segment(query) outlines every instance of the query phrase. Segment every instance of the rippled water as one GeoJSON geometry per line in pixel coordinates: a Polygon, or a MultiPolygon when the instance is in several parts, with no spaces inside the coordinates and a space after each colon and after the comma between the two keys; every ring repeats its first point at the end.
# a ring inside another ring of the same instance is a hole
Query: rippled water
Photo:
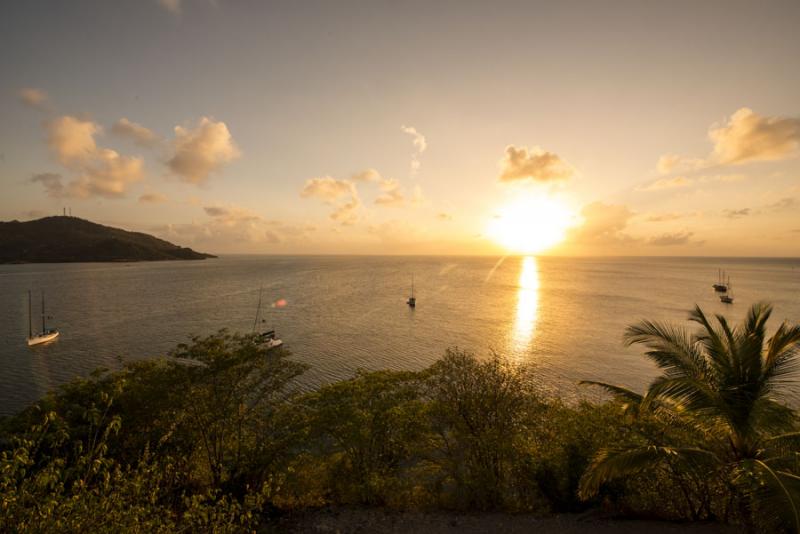
{"type": "Polygon", "coordinates": [[[655,372],[636,348],[622,348],[621,337],[626,325],[643,317],[682,321],[693,303],[740,320],[751,301],[766,300],[774,303],[776,320],[800,321],[800,260],[772,259],[622,259],[498,258],[408,257],[297,257],[249,256],[202,261],[123,264],[61,264],[0,266],[0,413],[12,413],[40,397],[48,389],[99,367],[118,368],[122,361],[162,355],[191,334],[207,334],[223,327],[246,332],[252,329],[260,283],[267,302],[286,299],[288,306],[266,310],[267,326],[274,327],[297,358],[313,365],[305,380],[314,384],[349,376],[358,368],[422,369],[441,356],[446,348],[456,346],[482,354],[495,350],[517,360],[536,363],[544,382],[563,395],[572,396],[583,390],[575,384],[580,379],[601,379],[641,389],[655,372]],[[27,348],[27,289],[34,290],[34,314],[38,313],[38,293],[44,288],[52,325],[61,329],[61,337],[51,345],[27,348]],[[716,279],[718,266],[729,269],[737,299],[734,305],[722,305],[710,286],[716,279]],[[404,304],[413,272],[419,301],[414,311],[404,304]]]}

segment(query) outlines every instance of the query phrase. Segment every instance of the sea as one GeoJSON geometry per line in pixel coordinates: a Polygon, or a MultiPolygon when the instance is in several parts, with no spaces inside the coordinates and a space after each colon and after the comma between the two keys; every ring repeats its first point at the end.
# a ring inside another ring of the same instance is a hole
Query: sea
{"type": "MultiPolygon", "coordinates": [[[[625,326],[646,318],[693,327],[686,319],[689,309],[698,303],[706,312],[741,321],[751,303],[765,301],[773,304],[772,329],[781,321],[800,322],[800,259],[748,258],[633,258],[289,256],[228,256],[204,261],[0,265],[0,414],[8,415],[25,408],[53,388],[98,369],[119,369],[128,361],[167,356],[177,344],[224,329],[246,333],[258,329],[274,329],[295,358],[312,366],[301,380],[305,388],[353,376],[360,369],[422,370],[454,347],[486,358],[494,352],[517,363],[531,366],[544,391],[571,400],[593,397],[590,389],[577,383],[582,380],[602,380],[642,391],[658,372],[640,348],[623,346],[625,326]],[[41,292],[45,292],[48,326],[58,327],[62,335],[50,344],[28,348],[28,291],[32,291],[34,330],[41,325],[41,292]],[[723,268],[731,278],[734,304],[722,304],[712,287],[723,268]],[[406,306],[413,276],[417,308],[406,306]],[[262,321],[254,322],[260,293],[262,321]]],[[[796,405],[797,394],[789,392],[796,405]]]]}

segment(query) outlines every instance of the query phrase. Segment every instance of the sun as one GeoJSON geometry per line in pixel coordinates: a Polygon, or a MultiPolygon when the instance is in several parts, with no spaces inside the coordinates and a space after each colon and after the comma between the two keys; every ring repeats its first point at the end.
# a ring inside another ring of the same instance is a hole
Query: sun
{"type": "Polygon", "coordinates": [[[487,225],[487,235],[496,242],[512,252],[523,254],[533,254],[541,252],[563,241],[569,228],[572,224],[573,214],[560,200],[546,195],[531,195],[517,199],[500,209],[497,215],[487,225]]]}

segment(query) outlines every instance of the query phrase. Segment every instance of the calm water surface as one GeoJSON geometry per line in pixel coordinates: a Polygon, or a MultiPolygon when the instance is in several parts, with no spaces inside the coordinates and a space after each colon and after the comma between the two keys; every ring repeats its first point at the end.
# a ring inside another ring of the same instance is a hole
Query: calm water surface
{"type": "Polygon", "coordinates": [[[626,325],[643,317],[684,322],[687,310],[696,302],[709,312],[723,312],[738,321],[752,301],[765,300],[775,304],[774,319],[800,322],[800,259],[687,259],[635,258],[615,259],[508,258],[498,264],[497,258],[372,257],[296,257],[248,256],[193,262],[165,262],[126,264],[60,264],[0,266],[0,414],[10,414],[36,400],[50,388],[100,367],[117,368],[125,361],[163,355],[191,334],[207,334],[224,327],[240,331],[251,331],[261,283],[267,302],[286,299],[287,307],[267,309],[267,326],[274,327],[297,359],[313,365],[304,380],[310,385],[351,376],[356,369],[420,369],[437,360],[449,346],[487,355],[492,349],[521,362],[535,363],[544,384],[565,397],[587,394],[575,383],[582,379],[601,379],[640,389],[654,376],[655,370],[636,348],[623,348],[621,338],[626,325]],[[34,289],[34,314],[38,313],[38,294],[44,288],[52,325],[62,330],[60,340],[45,346],[27,348],[27,289],[34,289]],[[724,306],[710,287],[720,266],[729,269],[737,302],[724,306]],[[413,272],[419,305],[413,311],[404,305],[413,272]]]}

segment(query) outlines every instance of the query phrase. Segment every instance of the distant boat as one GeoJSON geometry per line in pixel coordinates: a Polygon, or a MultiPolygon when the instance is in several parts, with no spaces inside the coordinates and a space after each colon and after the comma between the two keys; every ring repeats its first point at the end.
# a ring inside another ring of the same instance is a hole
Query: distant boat
{"type": "Polygon", "coordinates": [[[732,304],[734,301],[734,297],[732,293],[732,286],[729,277],[726,286],[726,290],[729,292],[720,296],[720,301],[727,304],[732,304]]]}
{"type": "Polygon", "coordinates": [[[59,335],[59,331],[56,329],[48,329],[46,326],[46,322],[45,303],[44,292],[42,292],[42,303],[41,307],[42,327],[42,331],[34,335],[32,327],[32,297],[30,289],[29,291],[29,334],[27,340],[27,345],[30,346],[46,343],[56,339],[59,335]]]}
{"type": "MultiPolygon", "coordinates": [[[[278,339],[274,330],[268,330],[257,335],[256,342],[261,348],[270,349],[280,347],[283,343],[282,339],[278,339]]],[[[253,333],[255,333],[259,320],[261,310],[263,287],[259,291],[259,296],[256,315],[253,327],[253,333]]],[[[261,322],[265,322],[263,318],[261,322]]]]}
{"type": "Polygon", "coordinates": [[[725,275],[723,271],[720,268],[718,271],[718,282],[712,286],[716,292],[726,292],[728,289],[728,285],[726,284],[724,279],[725,275]]]}
{"type": "Polygon", "coordinates": [[[409,298],[407,300],[407,305],[412,308],[415,308],[416,304],[416,299],[414,295],[414,278],[412,273],[411,290],[411,294],[409,298]]]}

